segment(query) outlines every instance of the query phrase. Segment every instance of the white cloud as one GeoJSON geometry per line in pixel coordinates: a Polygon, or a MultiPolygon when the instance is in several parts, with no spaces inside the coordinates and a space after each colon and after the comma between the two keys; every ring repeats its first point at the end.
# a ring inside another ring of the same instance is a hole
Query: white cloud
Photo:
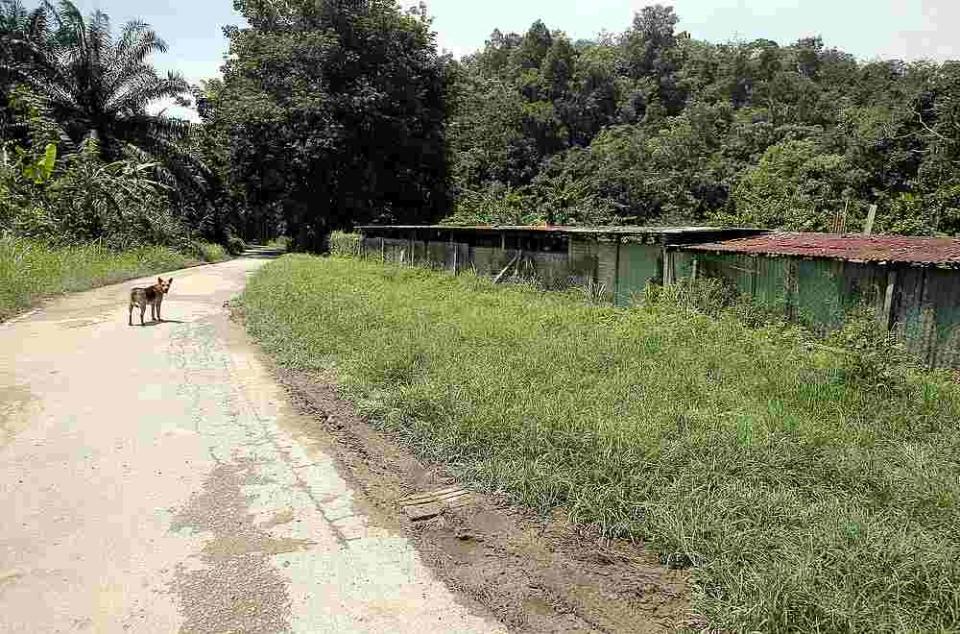
{"type": "MultiPolygon", "coordinates": [[[[919,59],[932,59],[940,61],[960,58],[960,39],[957,28],[960,23],[960,2],[956,0],[921,0],[919,25],[915,28],[907,28],[893,32],[886,46],[880,52],[882,56],[912,60],[919,59]]],[[[894,11],[916,13],[917,0],[893,0],[891,4],[894,11]]]]}
{"type": "Polygon", "coordinates": [[[147,112],[152,115],[160,115],[173,118],[186,120],[195,123],[199,123],[200,119],[199,115],[195,108],[187,108],[178,105],[171,99],[164,99],[153,103],[147,108],[147,112]]]}

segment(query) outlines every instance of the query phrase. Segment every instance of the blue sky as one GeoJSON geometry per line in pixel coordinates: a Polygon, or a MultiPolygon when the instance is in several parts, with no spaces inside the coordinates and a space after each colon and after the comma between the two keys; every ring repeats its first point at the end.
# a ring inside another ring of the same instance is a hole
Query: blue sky
{"type": "MultiPolygon", "coordinates": [[[[863,59],[886,58],[945,60],[960,58],[960,0],[660,0],[674,7],[681,19],[680,28],[699,38],[714,41],[749,40],[761,37],[787,43],[809,35],[822,35],[827,45],[839,47],[863,59]]],[[[634,13],[649,2],[642,0],[488,0],[479,3],[462,0],[427,0],[440,46],[458,56],[480,48],[493,29],[522,32],[535,20],[541,17],[551,29],[565,30],[573,38],[590,38],[602,31],[618,32],[627,29],[634,13]]],[[[117,26],[137,16],[151,24],[170,45],[170,52],[154,60],[159,69],[179,69],[191,82],[216,76],[227,46],[221,27],[240,23],[240,17],[233,12],[231,0],[75,0],[83,10],[103,9],[117,26]]],[[[402,5],[418,4],[414,1],[403,0],[402,5]]]]}

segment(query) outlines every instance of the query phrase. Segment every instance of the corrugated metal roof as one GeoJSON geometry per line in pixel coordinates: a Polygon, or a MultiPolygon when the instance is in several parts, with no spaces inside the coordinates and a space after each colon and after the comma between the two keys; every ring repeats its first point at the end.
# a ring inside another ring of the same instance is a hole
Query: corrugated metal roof
{"type": "Polygon", "coordinates": [[[960,239],[904,236],[874,236],[809,233],[773,233],[764,235],[712,243],[687,246],[688,250],[701,251],[728,252],[838,259],[859,262],[893,262],[960,266],[960,239]]]}
{"type": "Polygon", "coordinates": [[[727,232],[760,231],[755,229],[745,228],[697,226],[575,226],[542,225],[520,226],[485,226],[481,225],[473,226],[439,225],[365,225],[356,227],[357,230],[432,230],[455,231],[530,232],[537,232],[567,234],[615,234],[624,235],[701,233],[714,232],[723,233],[727,232]]]}

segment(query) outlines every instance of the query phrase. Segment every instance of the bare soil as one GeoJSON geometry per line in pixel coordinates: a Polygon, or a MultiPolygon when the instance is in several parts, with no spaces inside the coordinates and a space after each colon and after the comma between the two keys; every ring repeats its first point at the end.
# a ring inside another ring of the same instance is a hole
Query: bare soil
{"type": "Polygon", "coordinates": [[[314,416],[328,437],[322,442],[339,463],[343,475],[365,494],[364,505],[379,521],[403,532],[413,541],[426,564],[451,588],[463,594],[468,603],[478,602],[515,632],[660,632],[702,628],[704,624],[690,610],[687,573],[665,567],[640,544],[602,539],[589,528],[569,524],[560,512],[546,518],[498,497],[471,491],[468,502],[456,508],[444,507],[438,516],[413,521],[404,510],[404,500],[412,495],[450,487],[458,483],[442,465],[424,464],[394,437],[376,430],[357,414],[352,404],[338,397],[333,379],[297,371],[277,370],[278,377],[299,409],[314,416]]]}

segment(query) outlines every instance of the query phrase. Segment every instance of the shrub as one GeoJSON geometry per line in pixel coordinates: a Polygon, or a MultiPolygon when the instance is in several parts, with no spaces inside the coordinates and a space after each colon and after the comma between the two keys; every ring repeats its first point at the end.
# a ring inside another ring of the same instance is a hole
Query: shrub
{"type": "Polygon", "coordinates": [[[284,251],[289,250],[292,240],[287,236],[280,236],[269,241],[266,246],[269,248],[278,249],[284,251]]]}
{"type": "Polygon", "coordinates": [[[828,337],[828,342],[839,347],[846,352],[842,356],[842,368],[848,380],[863,386],[884,389],[897,389],[903,386],[909,369],[912,364],[909,356],[896,333],[889,331],[877,318],[875,311],[864,305],[849,312],[841,328],[828,337]]]}
{"type": "Polygon", "coordinates": [[[361,235],[354,233],[348,233],[340,231],[335,231],[330,234],[329,241],[329,250],[331,255],[340,256],[359,256],[361,251],[361,235]]]}
{"type": "Polygon", "coordinates": [[[0,165],[0,221],[6,229],[16,235],[59,246],[75,245],[98,241],[113,249],[121,250],[150,245],[165,245],[185,249],[189,248],[189,233],[182,221],[173,214],[165,188],[150,177],[157,165],[126,160],[105,164],[100,160],[97,142],[88,139],[77,153],[69,155],[59,162],[56,169],[41,178],[29,175],[37,170],[32,158],[26,158],[16,164],[0,165]]]}
{"type": "Polygon", "coordinates": [[[227,240],[227,250],[231,255],[238,256],[245,252],[247,248],[245,241],[239,237],[234,235],[230,235],[227,240]]]}
{"type": "Polygon", "coordinates": [[[201,242],[197,242],[194,246],[194,251],[199,259],[205,262],[212,263],[220,262],[225,260],[229,257],[227,252],[223,246],[215,243],[201,242]]]}

